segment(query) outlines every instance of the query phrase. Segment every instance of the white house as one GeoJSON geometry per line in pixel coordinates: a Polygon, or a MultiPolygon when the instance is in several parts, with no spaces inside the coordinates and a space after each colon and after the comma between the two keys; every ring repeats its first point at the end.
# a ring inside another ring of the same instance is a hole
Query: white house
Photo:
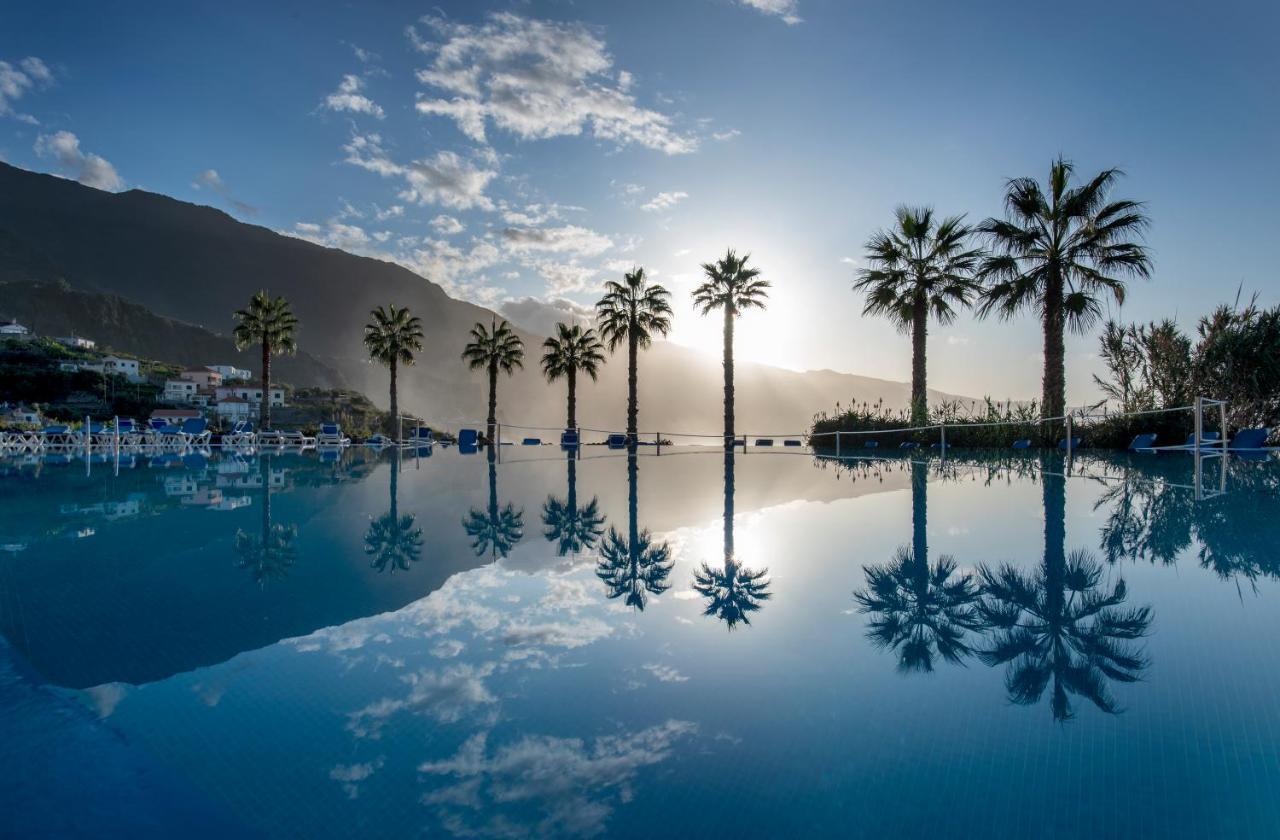
{"type": "Polygon", "coordinates": [[[39,426],[41,423],[41,414],[36,410],[18,403],[18,405],[8,409],[0,415],[0,420],[14,425],[27,426],[39,426]]]}
{"type": "Polygon", "coordinates": [[[223,374],[211,368],[207,368],[187,369],[180,374],[180,379],[193,382],[202,387],[207,387],[211,388],[219,386],[223,383],[223,374]]]}
{"type": "Polygon", "coordinates": [[[30,336],[30,330],[13,319],[4,323],[0,323],[0,338],[26,338],[30,336]]]}
{"type": "Polygon", "coordinates": [[[179,404],[189,404],[194,402],[198,387],[196,383],[186,380],[176,380],[170,379],[165,382],[163,397],[165,402],[179,404]]]}
{"type": "Polygon", "coordinates": [[[85,338],[72,335],[74,336],[56,338],[55,340],[65,346],[80,349],[91,350],[96,347],[96,342],[85,338]]]}
{"type": "Polygon", "coordinates": [[[248,400],[235,396],[228,396],[217,400],[216,411],[219,417],[231,421],[248,420],[258,407],[250,404],[248,400]]]}
{"type": "Polygon", "coordinates": [[[252,377],[251,371],[234,367],[229,365],[209,365],[209,369],[218,373],[222,376],[223,380],[229,382],[233,381],[248,382],[252,377]]]}
{"type": "Polygon", "coordinates": [[[142,378],[138,360],[109,355],[102,360],[105,372],[123,376],[130,382],[141,382],[142,378]]]}
{"type": "MultiPolygon", "coordinates": [[[[261,405],[263,390],[261,383],[250,382],[241,384],[225,384],[216,388],[216,398],[220,402],[226,398],[232,396],[241,398],[252,404],[261,405]]],[[[284,389],[273,385],[270,390],[269,403],[272,407],[280,407],[285,406],[284,389]]]]}

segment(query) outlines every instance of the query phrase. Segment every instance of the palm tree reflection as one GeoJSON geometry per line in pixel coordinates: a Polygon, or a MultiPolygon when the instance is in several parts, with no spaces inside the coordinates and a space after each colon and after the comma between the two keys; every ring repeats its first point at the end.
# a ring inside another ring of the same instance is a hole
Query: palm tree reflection
{"type": "Polygon", "coordinates": [[[638,524],[638,464],[634,449],[628,454],[628,533],[625,537],[615,528],[611,527],[604,541],[597,567],[597,575],[605,584],[607,597],[611,599],[622,597],[627,605],[639,611],[644,609],[649,595],[659,595],[670,587],[667,579],[674,565],[670,557],[670,548],[666,542],[655,544],[649,530],[640,530],[638,524]]]}
{"type": "Polygon", "coordinates": [[[237,566],[248,571],[255,582],[264,590],[269,582],[280,580],[287,576],[296,559],[297,553],[294,544],[298,534],[297,525],[273,524],[271,498],[271,458],[263,454],[258,460],[259,472],[262,490],[262,520],[259,534],[255,535],[238,528],[234,538],[234,549],[238,557],[237,566]]]}
{"type": "Polygon", "coordinates": [[[1042,566],[1032,574],[1008,564],[995,568],[983,566],[979,571],[982,595],[978,610],[991,638],[978,655],[988,666],[1006,665],[1006,688],[1012,703],[1034,705],[1048,692],[1053,719],[1063,722],[1074,717],[1070,695],[1083,696],[1104,712],[1114,714],[1120,710],[1109,689],[1109,682],[1137,682],[1148,663],[1134,641],[1146,635],[1152,618],[1150,607],[1123,608],[1128,592],[1122,579],[1109,586],[1104,581],[1104,567],[1090,552],[1079,550],[1065,554],[1065,478],[1044,472],[1042,482],[1045,522],[1045,542],[1042,566]]]}
{"type": "Polygon", "coordinates": [[[771,597],[767,569],[753,570],[740,566],[736,559],[733,539],[734,451],[726,449],[724,459],[724,561],[722,569],[713,569],[705,561],[694,573],[693,589],[708,600],[704,615],[715,616],[725,622],[730,631],[739,623],[750,625],[750,613],[760,610],[763,602],[771,597]]]}
{"type": "Polygon", "coordinates": [[[594,548],[604,533],[603,526],[606,518],[599,512],[598,500],[594,497],[585,507],[577,507],[576,460],[574,451],[567,454],[567,473],[568,495],[566,500],[549,495],[543,507],[542,521],[546,529],[544,535],[548,541],[557,543],[558,555],[562,557],[594,548]]]}
{"type": "Polygon", "coordinates": [[[367,556],[371,558],[370,567],[379,572],[388,571],[407,570],[420,559],[423,542],[422,529],[415,526],[415,516],[410,514],[400,515],[398,508],[398,477],[401,459],[401,450],[397,447],[392,451],[389,483],[390,505],[389,511],[371,522],[364,538],[364,549],[367,556]]]}
{"type": "Polygon", "coordinates": [[[506,557],[523,536],[523,510],[518,511],[509,503],[500,508],[498,503],[496,461],[495,448],[491,445],[488,450],[488,473],[489,497],[487,510],[471,509],[463,522],[465,531],[472,540],[472,547],[477,557],[489,554],[493,560],[506,557]]]}
{"type": "Polygon", "coordinates": [[[900,546],[888,564],[863,567],[868,587],[853,594],[861,612],[871,614],[868,636],[876,645],[898,653],[898,669],[903,672],[928,672],[933,671],[936,657],[958,664],[973,651],[966,642],[967,635],[981,626],[975,604],[979,593],[971,575],[957,572],[957,564],[951,556],[944,555],[931,565],[928,560],[927,531],[927,496],[928,464],[912,462],[912,499],[913,541],[911,546],[900,546]]]}

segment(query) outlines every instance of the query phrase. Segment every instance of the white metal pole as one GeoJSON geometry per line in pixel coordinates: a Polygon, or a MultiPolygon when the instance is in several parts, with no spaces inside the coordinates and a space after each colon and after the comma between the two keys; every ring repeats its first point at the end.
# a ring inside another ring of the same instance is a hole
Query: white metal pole
{"type": "Polygon", "coordinates": [[[1227,435],[1228,433],[1226,415],[1226,401],[1219,401],[1220,428],[1221,442],[1221,448],[1224,458],[1227,454],[1228,448],[1227,435]]]}
{"type": "Polygon", "coordinates": [[[1066,454],[1068,459],[1070,459],[1072,455],[1073,440],[1072,419],[1068,411],[1065,417],[1066,441],[1066,454]]]}
{"type": "Polygon", "coordinates": [[[1201,452],[1202,422],[1203,422],[1202,411],[1203,397],[1197,396],[1195,400],[1195,413],[1193,427],[1194,438],[1193,447],[1194,454],[1197,460],[1197,498],[1199,495],[1199,460],[1201,452]]]}
{"type": "Polygon", "coordinates": [[[836,434],[836,456],[841,458],[841,431],[837,430],[835,434],[836,434]]]}

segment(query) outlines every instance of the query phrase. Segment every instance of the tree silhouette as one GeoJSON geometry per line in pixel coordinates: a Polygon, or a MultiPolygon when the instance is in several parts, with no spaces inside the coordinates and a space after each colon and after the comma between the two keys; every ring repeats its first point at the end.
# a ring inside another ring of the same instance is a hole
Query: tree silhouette
{"type": "Polygon", "coordinates": [[[424,335],[420,318],[411,314],[407,308],[399,308],[392,304],[389,308],[379,307],[371,312],[371,320],[364,328],[364,344],[372,359],[388,367],[390,375],[389,389],[391,434],[398,436],[398,422],[399,418],[397,376],[399,364],[413,365],[415,360],[414,352],[421,350],[424,335]]]}
{"type": "Polygon", "coordinates": [[[241,350],[255,343],[260,344],[262,357],[261,379],[262,383],[262,395],[260,407],[260,421],[263,428],[270,428],[271,359],[273,355],[295,353],[297,348],[294,333],[299,323],[291,310],[288,301],[282,296],[271,298],[264,289],[255,294],[247,307],[234,313],[237,323],[233,331],[233,337],[236,348],[241,350]]]}
{"type": "Polygon", "coordinates": [[[544,351],[541,361],[542,372],[550,383],[562,377],[567,380],[567,413],[566,428],[576,428],[576,385],[578,371],[587,374],[594,382],[597,378],[600,366],[604,363],[603,347],[593,328],[584,329],[580,326],[557,323],[556,335],[545,340],[543,345],[544,351]]]}
{"type": "Polygon", "coordinates": [[[627,433],[630,443],[634,446],[637,434],[638,416],[637,374],[638,350],[650,347],[654,335],[666,336],[671,328],[672,311],[669,302],[670,294],[662,285],[648,283],[643,268],[634,268],[625,274],[623,283],[607,281],[605,294],[597,304],[597,316],[601,335],[612,352],[621,343],[626,342],[628,347],[628,384],[627,433]]]}
{"type": "Polygon", "coordinates": [[[628,454],[628,532],[625,536],[612,526],[603,543],[596,573],[605,585],[607,598],[623,598],[626,605],[642,612],[650,595],[659,595],[671,587],[667,581],[674,564],[670,557],[670,548],[666,542],[655,544],[649,530],[640,530],[638,523],[638,458],[634,451],[628,454]]]}
{"type": "Polygon", "coordinates": [[[462,356],[472,370],[486,370],[488,375],[488,398],[487,439],[491,442],[495,441],[498,371],[512,375],[515,370],[523,367],[524,348],[522,341],[505,319],[499,325],[495,319],[487,330],[481,322],[475,323],[470,333],[470,340],[465,347],[462,356]]]}
{"type": "Polygon", "coordinates": [[[498,499],[495,448],[491,446],[488,450],[488,474],[489,496],[487,509],[482,511],[472,508],[463,522],[464,529],[472,541],[472,548],[478,558],[488,553],[493,560],[506,557],[523,536],[523,510],[518,511],[509,503],[500,508],[498,499]]]}
{"type": "Polygon", "coordinates": [[[705,562],[694,573],[692,588],[707,600],[704,615],[714,616],[725,622],[728,630],[734,630],[737,624],[750,625],[750,614],[761,609],[762,603],[771,597],[768,569],[753,570],[740,566],[736,559],[733,540],[734,516],[733,500],[734,492],[734,451],[729,447],[724,454],[724,560],[722,569],[714,569],[705,562]]]}
{"type": "Polygon", "coordinates": [[[398,447],[391,452],[389,487],[390,507],[387,513],[371,521],[364,539],[365,555],[371,558],[370,567],[379,572],[407,571],[413,564],[420,560],[423,543],[422,528],[415,526],[415,516],[410,514],[400,515],[398,508],[398,478],[401,454],[398,447]]]}
{"type": "Polygon", "coordinates": [[[602,536],[605,518],[599,511],[598,499],[594,497],[585,507],[579,507],[577,501],[575,453],[569,452],[566,459],[568,492],[567,499],[562,500],[550,495],[544,504],[542,521],[546,529],[544,535],[548,541],[558,543],[558,555],[562,557],[594,548],[602,536]]]}
{"type": "Polygon", "coordinates": [[[1065,477],[1042,473],[1045,525],[1043,565],[1032,574],[1009,564],[978,569],[982,595],[978,610],[991,637],[977,655],[989,666],[1006,665],[1005,686],[1012,703],[1034,705],[1048,692],[1053,719],[1064,722],[1074,717],[1071,695],[1084,697],[1105,713],[1116,714],[1120,710],[1110,691],[1109,682],[1137,682],[1148,663],[1135,642],[1146,634],[1152,618],[1150,607],[1123,608],[1128,592],[1123,579],[1106,586],[1103,565],[1086,550],[1065,553],[1065,477]]]}
{"type": "Polygon", "coordinates": [[[297,525],[274,524],[272,514],[270,472],[270,457],[262,454],[258,460],[262,489],[262,518],[260,532],[256,536],[238,528],[232,545],[238,557],[237,566],[249,572],[253,580],[263,589],[271,582],[285,578],[296,561],[297,553],[294,544],[298,534],[297,525]]]}
{"type": "Polygon", "coordinates": [[[981,627],[975,603],[979,593],[971,575],[957,572],[957,564],[951,556],[944,555],[931,565],[928,560],[927,531],[927,496],[928,464],[912,462],[912,497],[913,541],[911,546],[900,546],[888,564],[864,567],[867,589],[853,593],[860,612],[872,615],[867,636],[878,646],[898,652],[898,669],[905,672],[934,670],[936,655],[957,665],[972,652],[965,637],[981,627]]]}

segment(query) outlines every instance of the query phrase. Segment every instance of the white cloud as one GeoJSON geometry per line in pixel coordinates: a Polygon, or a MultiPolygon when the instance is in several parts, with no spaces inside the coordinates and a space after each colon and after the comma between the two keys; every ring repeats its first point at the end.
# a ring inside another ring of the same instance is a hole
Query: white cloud
{"type": "Polygon", "coordinates": [[[449,666],[439,671],[423,670],[403,678],[412,688],[405,698],[382,698],[349,715],[347,728],[357,737],[375,739],[380,738],[382,729],[391,717],[403,711],[430,717],[441,723],[455,723],[479,707],[496,703],[497,699],[484,684],[484,680],[494,673],[494,663],[486,663],[479,666],[461,664],[449,666]]]}
{"type": "Polygon", "coordinates": [[[612,60],[603,41],[586,25],[527,19],[511,13],[494,13],[481,25],[455,23],[430,15],[420,21],[433,35],[425,37],[413,25],[408,29],[409,38],[420,51],[434,57],[430,66],[417,72],[418,80],[434,92],[420,96],[416,106],[421,114],[450,117],[469,138],[484,143],[489,123],[526,140],[580,135],[588,130],[594,137],[622,145],[637,144],[673,155],[695,151],[698,140],[677,131],[668,115],[639,106],[630,91],[634,79],[624,71],[615,78],[610,74],[612,60]]]}
{"type": "Polygon", "coordinates": [[[302,222],[296,223],[293,231],[282,231],[288,235],[324,246],[367,255],[372,238],[363,228],[333,219],[324,224],[302,222]]]}
{"type": "Polygon", "coordinates": [[[334,111],[345,111],[366,114],[383,120],[385,114],[383,109],[364,94],[364,82],[358,75],[348,74],[342,78],[337,89],[326,97],[324,105],[328,109],[334,111]]]}
{"type": "Polygon", "coordinates": [[[654,212],[666,210],[673,207],[688,196],[688,192],[678,191],[660,192],[647,202],[641,206],[641,209],[647,212],[654,212]]]}
{"type": "Polygon", "coordinates": [[[369,778],[379,769],[383,766],[384,758],[379,756],[375,761],[348,765],[336,765],[330,770],[329,779],[340,782],[344,791],[351,800],[359,797],[359,784],[369,778]]]}
{"type": "Polygon", "coordinates": [[[586,291],[594,286],[596,270],[572,262],[566,263],[544,261],[531,263],[529,267],[537,271],[545,280],[547,293],[552,296],[559,296],[586,291]]]}
{"type": "Polygon", "coordinates": [[[62,170],[81,183],[101,190],[116,191],[122,189],[125,184],[112,165],[99,155],[81,151],[78,136],[68,131],[59,131],[51,135],[40,135],[37,139],[34,149],[39,156],[53,158],[62,170]]]}
{"type": "Polygon", "coordinates": [[[861,264],[858,259],[849,256],[845,256],[840,259],[841,263],[853,266],[857,266],[861,264]]]}
{"type": "Polygon", "coordinates": [[[442,235],[453,235],[463,231],[465,227],[459,220],[452,216],[443,214],[435,216],[430,222],[430,226],[442,235]]]}
{"type": "Polygon", "coordinates": [[[562,298],[543,300],[532,297],[526,297],[516,300],[510,300],[503,302],[499,310],[501,315],[517,325],[532,333],[545,336],[553,333],[556,324],[561,322],[585,326],[593,323],[595,314],[594,308],[562,298]]]}
{"type": "Polygon", "coordinates": [[[550,221],[562,220],[566,211],[575,211],[582,212],[584,208],[572,205],[561,205],[557,203],[537,203],[527,204],[521,210],[502,202],[501,207],[503,221],[510,225],[525,226],[537,226],[545,224],[550,221]]]}
{"type": "Polygon", "coordinates": [[[641,666],[644,670],[649,672],[656,680],[663,682],[684,682],[688,681],[689,677],[681,674],[673,667],[659,663],[648,663],[641,666]]]}
{"type": "Polygon", "coordinates": [[[382,147],[382,138],[377,132],[365,135],[356,134],[344,148],[347,162],[385,177],[401,177],[405,182],[405,187],[399,194],[401,200],[421,205],[438,204],[455,209],[493,209],[494,203],[485,194],[486,187],[498,173],[494,170],[479,166],[451,151],[439,151],[432,158],[417,160],[403,165],[392,160],[382,147]]]}
{"type": "Polygon", "coordinates": [[[215,169],[207,169],[196,175],[191,184],[192,188],[196,190],[207,189],[222,197],[234,207],[246,215],[254,215],[258,214],[258,208],[235,198],[231,194],[228,186],[215,169]]]}
{"type": "Polygon", "coordinates": [[[32,125],[38,124],[38,120],[31,115],[15,111],[13,104],[35,88],[51,85],[54,79],[52,72],[42,60],[36,57],[28,57],[23,59],[15,66],[6,61],[0,61],[0,117],[7,116],[32,125]]]}
{"type": "Polygon", "coordinates": [[[741,135],[741,132],[737,129],[728,129],[728,130],[717,132],[713,132],[712,137],[714,140],[722,142],[731,140],[741,135]]]}
{"type": "Polygon", "coordinates": [[[798,0],[738,0],[743,5],[755,9],[766,14],[776,16],[789,25],[793,25],[803,22],[798,13],[798,0]]]}
{"type": "Polygon", "coordinates": [[[613,242],[608,237],[589,229],[574,224],[560,227],[544,228],[506,228],[501,232],[505,248],[514,253],[543,252],[556,253],[571,253],[586,256],[598,255],[613,247],[613,242]]]}

